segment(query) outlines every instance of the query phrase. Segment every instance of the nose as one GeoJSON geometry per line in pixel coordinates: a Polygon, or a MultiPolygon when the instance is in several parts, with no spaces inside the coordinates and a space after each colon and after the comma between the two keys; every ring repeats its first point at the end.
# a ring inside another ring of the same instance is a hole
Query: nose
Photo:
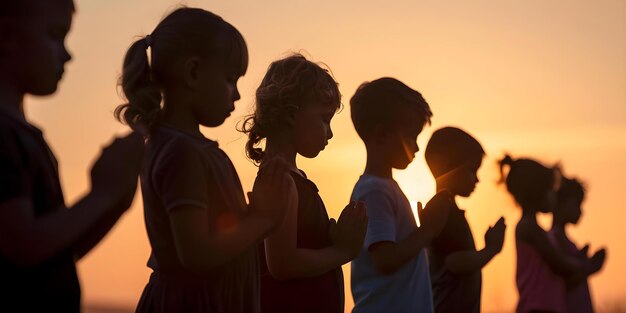
{"type": "Polygon", "coordinates": [[[64,52],[63,55],[63,59],[64,63],[69,62],[72,58],[71,54],[69,52],[66,47],[64,47],[63,52],[64,52]]]}
{"type": "Polygon", "coordinates": [[[333,133],[331,128],[329,127],[328,126],[327,134],[327,138],[328,140],[332,139],[334,134],[333,133]]]}

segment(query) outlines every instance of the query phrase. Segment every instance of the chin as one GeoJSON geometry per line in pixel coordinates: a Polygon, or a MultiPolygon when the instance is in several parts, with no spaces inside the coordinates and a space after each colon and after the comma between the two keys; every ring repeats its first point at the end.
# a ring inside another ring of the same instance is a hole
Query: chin
{"type": "Polygon", "coordinates": [[[469,197],[473,192],[473,190],[469,191],[466,191],[458,193],[457,195],[461,197],[469,197]]]}
{"type": "Polygon", "coordinates": [[[410,165],[413,160],[404,160],[404,161],[397,163],[392,166],[395,169],[403,170],[405,169],[410,165]]]}
{"type": "Polygon", "coordinates": [[[299,152],[300,155],[306,158],[312,159],[313,158],[317,157],[320,153],[322,151],[310,151],[308,152],[299,152]]]}
{"type": "Polygon", "coordinates": [[[42,86],[38,86],[34,88],[30,91],[28,93],[35,96],[47,96],[52,94],[56,92],[58,88],[58,82],[53,83],[55,84],[50,84],[42,86]]]}
{"type": "Polygon", "coordinates": [[[206,127],[215,127],[219,126],[223,124],[225,120],[225,117],[224,119],[216,120],[210,120],[200,121],[200,123],[199,124],[206,127]]]}

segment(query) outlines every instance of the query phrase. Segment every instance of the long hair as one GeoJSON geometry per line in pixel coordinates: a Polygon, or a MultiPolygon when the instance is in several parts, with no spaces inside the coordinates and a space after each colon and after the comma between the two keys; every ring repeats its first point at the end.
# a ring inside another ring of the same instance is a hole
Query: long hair
{"type": "Polygon", "coordinates": [[[245,74],[248,64],[247,46],[240,32],[230,24],[217,15],[201,9],[183,7],[172,12],[159,23],[152,33],[135,41],[128,50],[124,59],[122,75],[119,82],[124,96],[127,102],[117,107],[114,114],[119,121],[128,124],[132,129],[141,124],[151,130],[159,120],[162,108],[161,104],[163,87],[176,82],[176,77],[175,73],[177,61],[184,57],[199,56],[213,59],[237,69],[240,75],[245,74]],[[150,59],[147,55],[150,50],[150,59]]]}
{"type": "Polygon", "coordinates": [[[549,168],[534,160],[525,158],[514,159],[507,153],[500,162],[501,182],[506,182],[507,189],[513,196],[517,203],[524,207],[541,205],[547,192],[557,189],[557,185],[560,179],[560,171],[556,168],[549,168]],[[508,173],[505,175],[505,168],[508,168],[508,173]]]}

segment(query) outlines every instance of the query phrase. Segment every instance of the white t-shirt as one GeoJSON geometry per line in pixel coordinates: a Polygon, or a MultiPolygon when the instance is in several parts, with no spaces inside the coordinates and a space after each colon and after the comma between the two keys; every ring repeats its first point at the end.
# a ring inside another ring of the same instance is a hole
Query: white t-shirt
{"type": "Polygon", "coordinates": [[[417,256],[412,259],[395,273],[387,275],[380,274],[373,264],[368,251],[369,246],[375,243],[385,241],[397,242],[405,239],[418,228],[408,200],[400,188],[396,181],[366,174],[361,176],[355,186],[351,197],[353,201],[365,201],[369,222],[367,232],[363,248],[357,257],[351,262],[351,285],[355,306],[352,313],[383,312],[387,313],[406,312],[433,312],[433,304],[430,278],[426,250],[422,249],[417,256]]]}

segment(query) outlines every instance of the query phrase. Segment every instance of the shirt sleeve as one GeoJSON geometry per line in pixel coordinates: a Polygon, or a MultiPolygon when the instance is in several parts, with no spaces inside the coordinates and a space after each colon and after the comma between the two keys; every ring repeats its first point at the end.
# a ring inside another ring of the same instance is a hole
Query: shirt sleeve
{"type": "Polygon", "coordinates": [[[207,210],[208,200],[208,186],[206,168],[203,163],[201,151],[193,148],[181,145],[165,150],[162,156],[155,164],[153,172],[153,185],[158,196],[160,197],[166,212],[171,213],[172,210],[182,206],[192,206],[207,210]]]}
{"type": "Polygon", "coordinates": [[[364,244],[368,248],[373,244],[378,242],[389,241],[396,242],[396,226],[393,202],[390,196],[382,190],[374,190],[365,194],[361,200],[365,204],[368,216],[368,227],[364,244]]]}
{"type": "Polygon", "coordinates": [[[0,130],[0,202],[4,202],[12,199],[24,197],[29,197],[31,193],[29,186],[32,179],[25,163],[26,158],[23,154],[24,149],[20,148],[19,142],[16,134],[4,128],[0,130]]]}

